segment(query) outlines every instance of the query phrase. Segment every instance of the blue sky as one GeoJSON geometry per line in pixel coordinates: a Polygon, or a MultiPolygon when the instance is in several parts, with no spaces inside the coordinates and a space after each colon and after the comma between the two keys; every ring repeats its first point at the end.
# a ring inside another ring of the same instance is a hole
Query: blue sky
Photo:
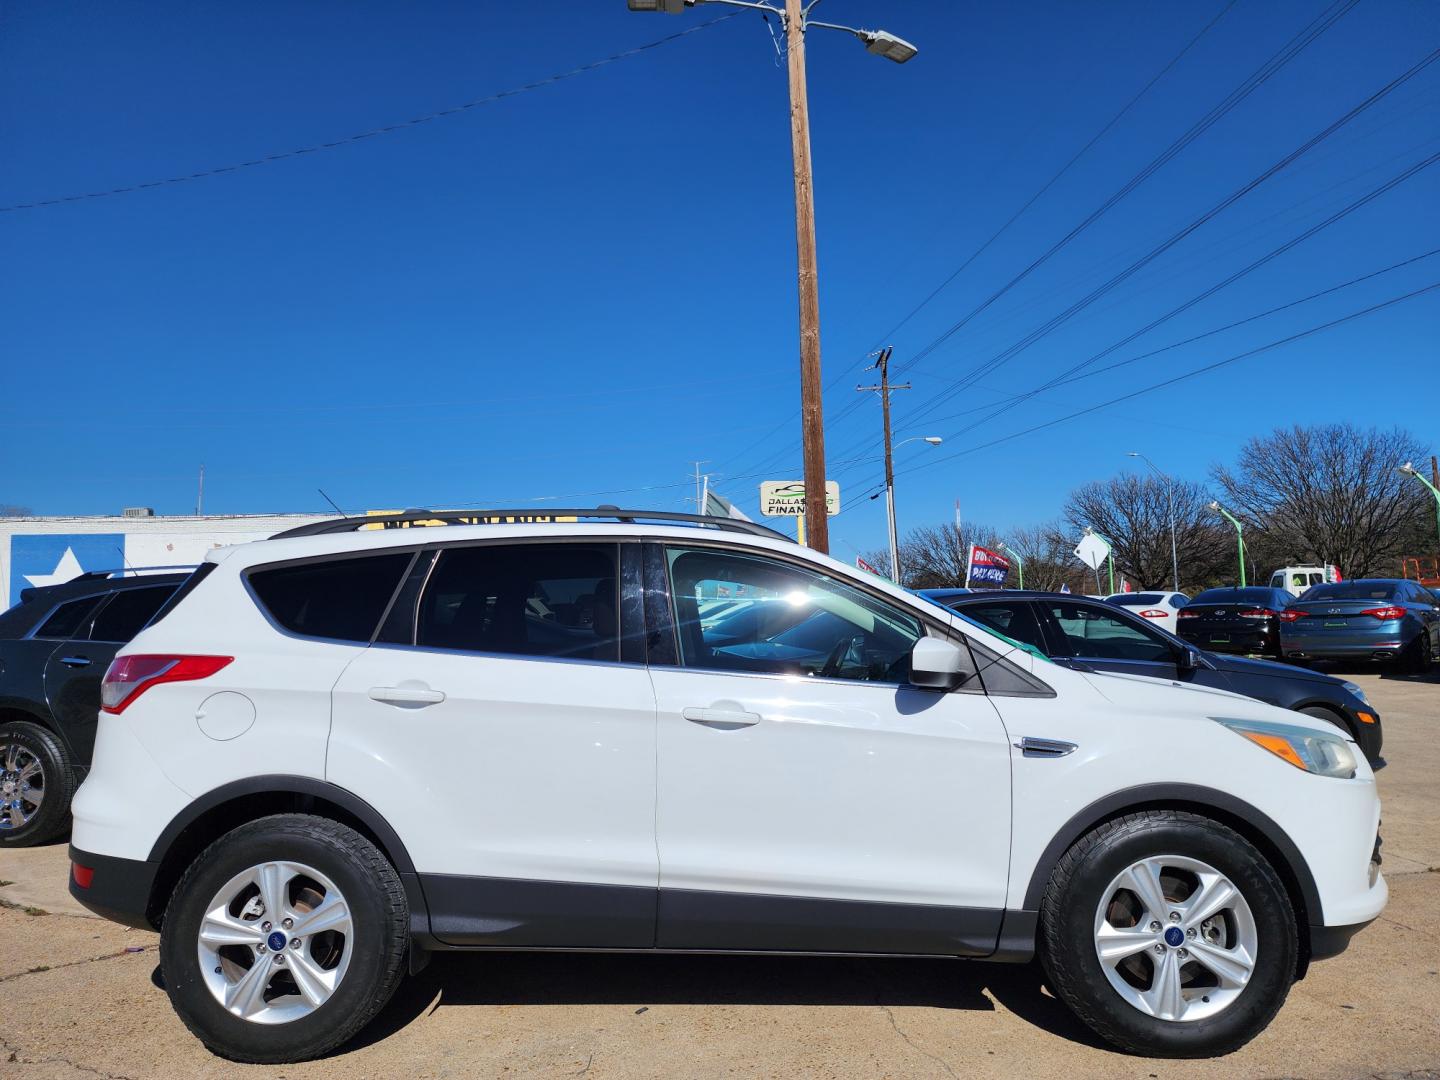
{"type": "MultiPolygon", "coordinates": [[[[683,509],[697,458],[722,491],[753,511],[758,479],[798,477],[798,380],[793,217],[785,78],[764,23],[748,13],[598,71],[381,137],[198,181],[1,215],[0,499],[47,513],[114,512],[129,504],[190,513],[202,461],[210,512],[317,511],[321,486],[344,507],[620,503],[683,509]]],[[[974,373],[1414,64],[1440,41],[1440,6],[1398,0],[1366,0],[1083,234],[905,374],[916,388],[896,395],[896,437],[943,435],[939,449],[912,442],[898,452],[901,527],[947,519],[958,497],[967,516],[1003,526],[1052,519],[1073,486],[1132,467],[1130,448],[1185,477],[1201,478],[1249,436],[1292,421],[1400,425],[1440,443],[1434,395],[1440,291],[1129,402],[981,450],[985,443],[1439,281],[1440,256],[1098,377],[1039,394],[989,421],[980,407],[1041,386],[1440,149],[1440,63],[1432,66],[1058,329],[977,380],[974,373]],[[975,384],[925,415],[915,415],[960,378],[975,384]]],[[[833,522],[833,550],[844,558],[884,543],[877,402],[850,408],[868,349],[890,342],[899,368],[1066,233],[1323,10],[1322,2],[1237,2],[1168,74],[970,267],[892,335],[886,333],[955,270],[1220,11],[1224,3],[942,3],[824,0],[823,19],[889,28],[922,48],[903,68],[868,55],[853,38],[813,30],[809,51],[830,467],[849,509],[833,522]]],[[[623,0],[556,0],[543,4],[5,5],[0,29],[0,206],[126,186],[325,142],[532,82],[724,15],[713,5],[674,18],[627,14],[623,0]]],[[[1433,167],[1099,363],[1151,351],[1440,247],[1440,166],[1433,167]]]]}

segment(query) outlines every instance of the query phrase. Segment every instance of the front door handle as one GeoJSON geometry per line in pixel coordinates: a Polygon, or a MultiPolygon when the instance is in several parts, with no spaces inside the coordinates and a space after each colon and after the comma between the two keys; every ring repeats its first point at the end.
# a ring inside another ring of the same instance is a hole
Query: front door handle
{"type": "Polygon", "coordinates": [[[72,656],[60,658],[60,662],[68,666],[76,668],[87,666],[92,663],[91,659],[86,657],[72,656]]]}
{"type": "Polygon", "coordinates": [[[687,707],[682,710],[682,716],[689,721],[720,730],[731,730],[753,726],[759,723],[762,717],[758,714],[737,709],[687,707]]]}
{"type": "Polygon", "coordinates": [[[1077,744],[1071,742],[1032,737],[1023,737],[1013,745],[1022,751],[1023,756],[1037,758],[1057,758],[1067,756],[1078,748],[1077,744]]]}
{"type": "Polygon", "coordinates": [[[446,701],[445,693],[425,687],[409,686],[378,686],[369,688],[368,695],[374,701],[403,707],[418,708],[446,701]]]}

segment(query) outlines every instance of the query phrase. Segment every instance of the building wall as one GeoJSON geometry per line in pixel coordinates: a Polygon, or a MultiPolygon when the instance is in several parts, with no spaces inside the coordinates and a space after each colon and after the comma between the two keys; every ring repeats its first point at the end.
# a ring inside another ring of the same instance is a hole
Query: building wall
{"type": "Polygon", "coordinates": [[[120,518],[115,517],[0,518],[0,585],[7,607],[18,602],[20,590],[30,586],[64,582],[86,571],[166,565],[195,565],[213,548],[263,539],[297,525],[325,519],[326,515],[256,515],[240,516],[120,518]]]}

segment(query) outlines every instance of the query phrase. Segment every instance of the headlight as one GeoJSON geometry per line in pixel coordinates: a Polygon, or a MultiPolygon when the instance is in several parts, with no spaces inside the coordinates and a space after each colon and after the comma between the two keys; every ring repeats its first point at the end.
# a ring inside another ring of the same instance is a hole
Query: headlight
{"type": "Polygon", "coordinates": [[[1344,689],[1360,700],[1363,703],[1368,703],[1364,690],[1357,684],[1347,681],[1342,684],[1344,689]]]}
{"type": "Polygon", "coordinates": [[[1318,775],[1337,778],[1352,778],[1356,771],[1356,760],[1348,742],[1339,735],[1331,735],[1288,724],[1214,717],[1217,722],[1297,768],[1318,775]]]}

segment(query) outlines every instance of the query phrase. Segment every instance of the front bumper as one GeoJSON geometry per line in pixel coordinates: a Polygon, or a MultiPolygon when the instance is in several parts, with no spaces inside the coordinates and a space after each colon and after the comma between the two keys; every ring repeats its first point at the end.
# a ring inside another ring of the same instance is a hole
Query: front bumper
{"type": "Polygon", "coordinates": [[[80,850],[71,844],[69,851],[71,862],[69,893],[83,906],[105,919],[140,929],[158,929],[158,923],[151,915],[151,896],[159,865],[155,863],[96,854],[80,850]],[[79,879],[88,872],[89,885],[81,885],[79,879]]]}

